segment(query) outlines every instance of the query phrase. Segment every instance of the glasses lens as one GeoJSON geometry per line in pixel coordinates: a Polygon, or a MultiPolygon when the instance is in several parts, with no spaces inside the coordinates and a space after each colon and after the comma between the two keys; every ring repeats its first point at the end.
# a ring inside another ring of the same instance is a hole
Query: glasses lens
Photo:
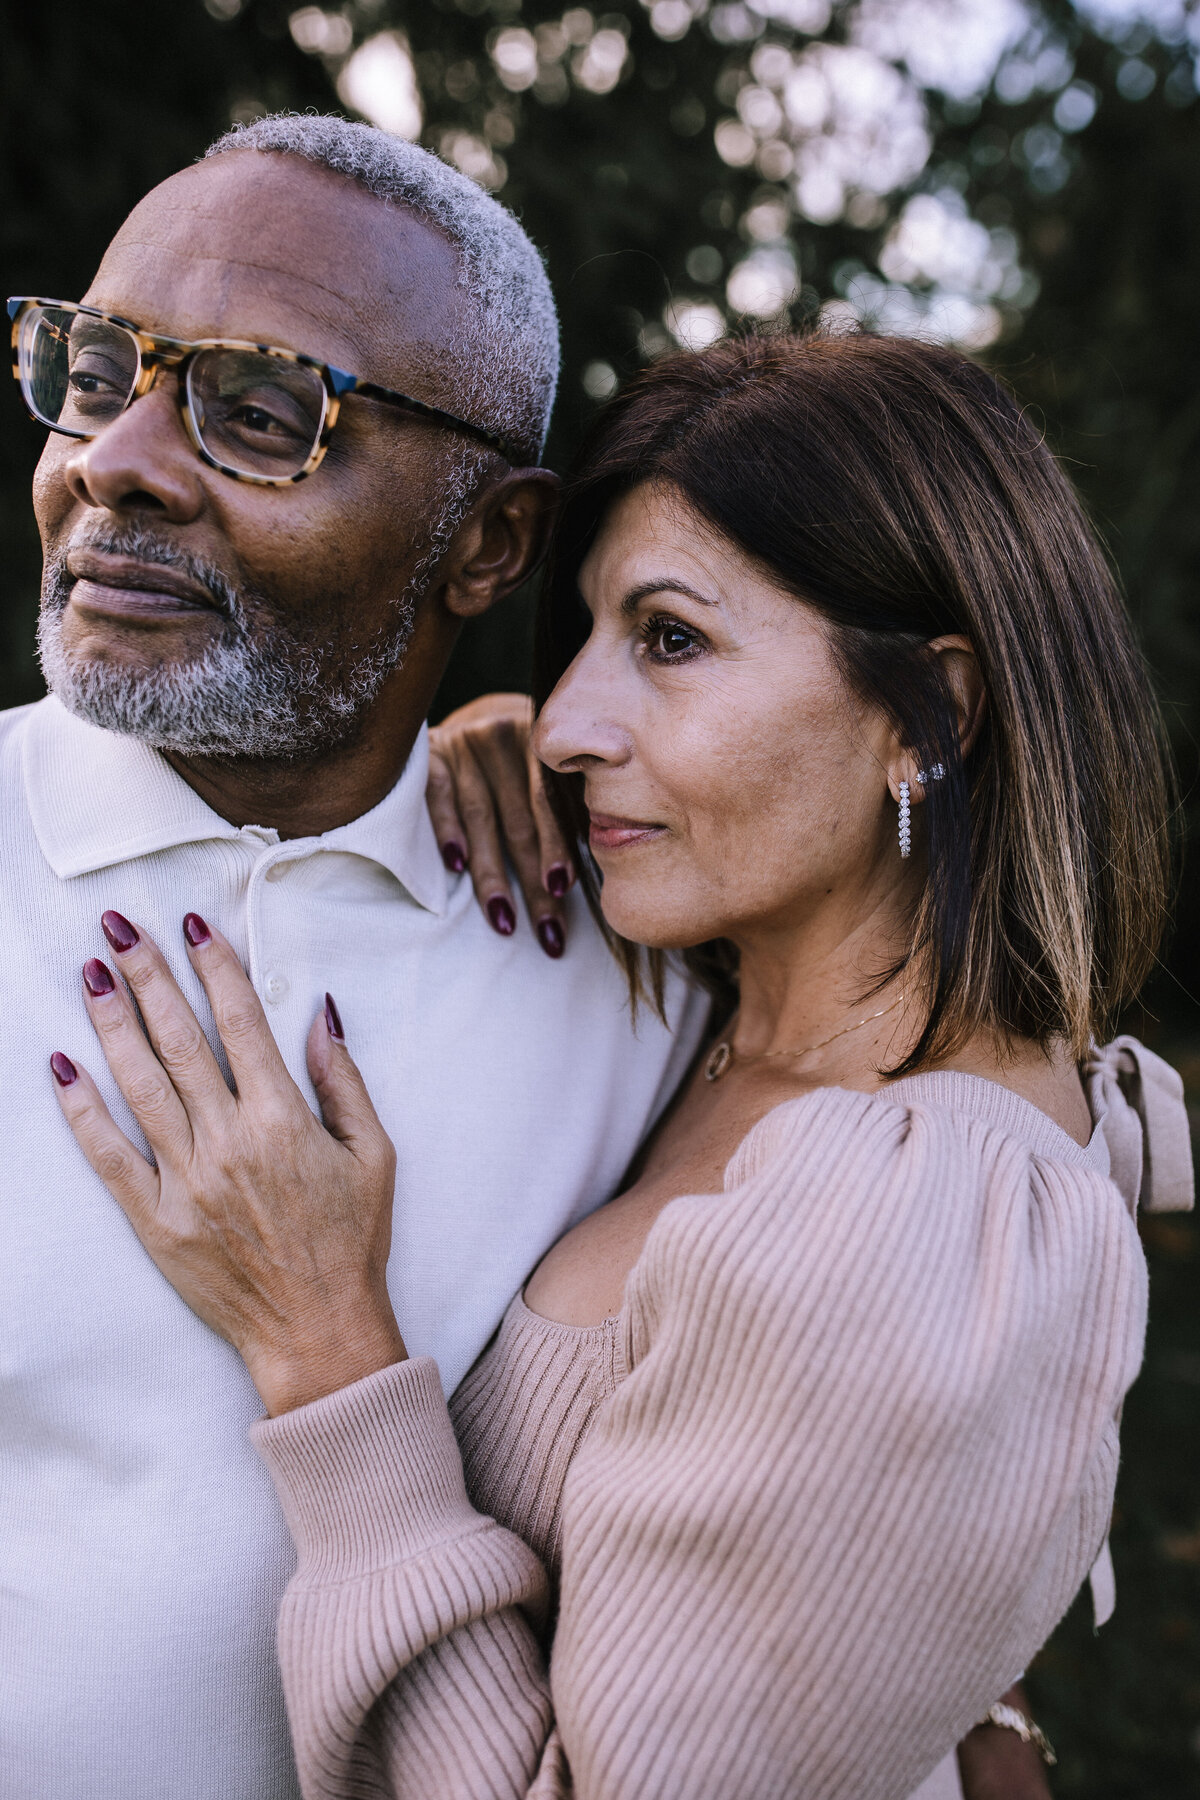
{"type": "Polygon", "coordinates": [[[46,423],[87,438],[96,434],[126,407],[140,366],[137,342],[125,328],[66,308],[32,307],[22,321],[19,355],[22,388],[29,407],[46,423]]]}
{"type": "Polygon", "coordinates": [[[196,429],[205,450],[218,463],[237,472],[282,480],[303,470],[319,441],[325,418],[327,399],[325,387],[315,369],[258,352],[218,349],[200,352],[192,362],[188,375],[189,398],[196,429]]]}

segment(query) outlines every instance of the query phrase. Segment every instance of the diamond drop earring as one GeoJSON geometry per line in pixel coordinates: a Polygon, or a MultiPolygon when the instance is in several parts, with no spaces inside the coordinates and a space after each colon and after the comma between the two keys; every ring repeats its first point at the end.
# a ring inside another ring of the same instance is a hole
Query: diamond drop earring
{"type": "Polygon", "coordinates": [[[911,855],[911,828],[910,785],[908,781],[903,780],[898,783],[899,795],[899,807],[898,830],[899,849],[901,858],[906,859],[911,855]]]}

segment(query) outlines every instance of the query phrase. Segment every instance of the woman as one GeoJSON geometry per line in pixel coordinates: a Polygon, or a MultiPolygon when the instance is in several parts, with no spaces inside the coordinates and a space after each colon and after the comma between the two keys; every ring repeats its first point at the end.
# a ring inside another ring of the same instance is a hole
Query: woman
{"type": "Polygon", "coordinates": [[[123,987],[87,1001],[110,1063],[156,1154],[154,1170],[117,1131],[87,1076],[59,1070],[60,1100],[81,1144],[182,1296],[241,1352],[271,1417],[255,1429],[298,1545],[278,1641],[306,1795],[905,1796],[929,1778],[954,1792],[952,1747],[1018,1675],[1068,1605],[1104,1542],[1115,1483],[1118,1409],[1141,1359],[1146,1281],[1132,1217],[1144,1149],[1121,1079],[1151,1116],[1154,1200],[1169,1204],[1186,1181],[1178,1080],[1131,1040],[1098,1052],[1094,1038],[1148,970],[1165,913],[1165,779],[1153,703],[1113,585],[1063,476],[1004,388],[966,358],[897,340],[813,337],[727,344],[647,370],[599,419],[568,487],[541,614],[536,742],[567,837],[587,838],[584,879],[643,1004],[655,1003],[664,952],[678,949],[715,992],[714,1035],[618,1196],[551,1249],[447,1410],[432,1363],[408,1360],[385,1288],[393,1162],[330,1005],[309,1039],[323,1130],[284,1071],[253,995],[225,942],[192,916],[186,934],[238,1087],[233,1098],[155,948],[144,939],[116,955],[154,1050],[123,987]]]}

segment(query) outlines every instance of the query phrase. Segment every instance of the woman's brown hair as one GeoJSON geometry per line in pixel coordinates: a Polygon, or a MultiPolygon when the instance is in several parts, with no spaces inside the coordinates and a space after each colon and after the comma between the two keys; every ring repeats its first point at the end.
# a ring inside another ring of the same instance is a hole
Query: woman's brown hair
{"type": "MultiPolygon", "coordinates": [[[[1000,379],[962,354],[898,338],[813,335],[734,340],[662,361],[639,374],[598,416],[568,476],[538,618],[534,700],[540,707],[587,637],[590,621],[578,591],[578,570],[614,500],[644,482],[668,483],[709,524],[833,624],[836,652],[849,685],[891,718],[922,769],[945,768],[914,815],[923,832],[928,869],[907,958],[927,983],[926,1029],[896,1074],[948,1057],[981,1026],[1044,1044],[1061,1039],[1080,1058],[1149,974],[1165,924],[1169,887],[1168,766],[1159,712],[1113,576],[1072,488],[1036,428],[1000,379]],[[989,697],[985,724],[966,758],[961,755],[953,701],[928,640],[963,633],[977,653],[989,697]]],[[[552,799],[573,840],[587,836],[580,777],[550,777],[552,799]]],[[[663,961],[609,935],[638,993],[646,972],[660,1001],[663,961]]],[[[718,946],[699,947],[684,958],[703,978],[728,965],[718,946]]],[[[599,918],[597,874],[584,854],[583,885],[599,918]]]]}

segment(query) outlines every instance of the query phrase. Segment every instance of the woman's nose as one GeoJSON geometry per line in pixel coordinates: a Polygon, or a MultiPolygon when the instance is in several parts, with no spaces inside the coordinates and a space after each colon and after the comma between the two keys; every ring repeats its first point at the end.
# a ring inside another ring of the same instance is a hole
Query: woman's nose
{"type": "Polygon", "coordinates": [[[599,764],[616,766],[629,760],[632,750],[632,729],[623,717],[618,682],[589,643],[577,656],[556,685],[536,720],[532,740],[534,751],[542,762],[559,773],[577,772],[599,764]]]}

